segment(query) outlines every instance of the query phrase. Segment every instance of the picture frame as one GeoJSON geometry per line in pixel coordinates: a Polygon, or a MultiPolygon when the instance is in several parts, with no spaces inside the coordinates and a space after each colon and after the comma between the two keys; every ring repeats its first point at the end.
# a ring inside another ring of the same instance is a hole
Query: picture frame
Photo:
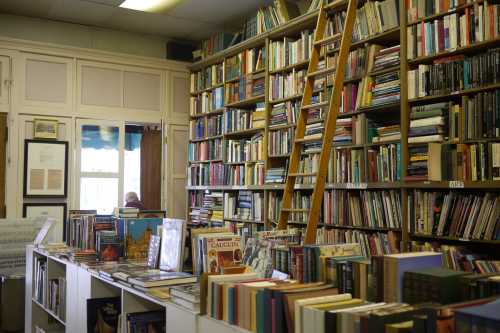
{"type": "Polygon", "coordinates": [[[66,219],[67,213],[67,203],[23,203],[23,211],[22,213],[24,218],[38,217],[43,215],[52,217],[58,220],[60,219],[63,223],[66,219]]]}
{"type": "Polygon", "coordinates": [[[68,173],[68,141],[37,140],[25,139],[24,157],[23,198],[67,198],[68,173]]]}
{"type": "Polygon", "coordinates": [[[57,140],[58,134],[58,121],[53,119],[48,119],[34,118],[34,139],[46,139],[57,140]]]}

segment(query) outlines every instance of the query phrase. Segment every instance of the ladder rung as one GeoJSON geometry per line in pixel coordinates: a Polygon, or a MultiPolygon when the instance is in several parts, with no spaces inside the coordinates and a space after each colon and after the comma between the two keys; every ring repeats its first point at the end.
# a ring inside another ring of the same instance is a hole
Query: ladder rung
{"type": "Polygon", "coordinates": [[[336,41],[340,39],[342,35],[341,33],[338,33],[333,35],[317,41],[313,44],[316,46],[321,46],[329,44],[336,41]]]}
{"type": "Polygon", "coordinates": [[[302,106],[302,110],[306,110],[310,109],[321,108],[329,106],[329,101],[323,101],[325,102],[321,102],[307,105],[302,106]]]}
{"type": "Polygon", "coordinates": [[[330,74],[336,71],[334,67],[329,67],[327,68],[326,68],[309,73],[307,76],[309,78],[321,76],[325,76],[330,74]]]}
{"type": "Polygon", "coordinates": [[[288,177],[308,177],[317,176],[317,174],[316,172],[313,172],[309,173],[292,173],[288,174],[288,177]]]}
{"type": "Polygon", "coordinates": [[[291,208],[283,208],[280,210],[290,212],[309,212],[310,210],[311,209],[307,209],[291,208]]]}
{"type": "Polygon", "coordinates": [[[324,8],[326,10],[331,10],[342,6],[347,5],[348,1],[344,0],[336,0],[338,1],[334,1],[325,5],[324,8]]]}
{"type": "Polygon", "coordinates": [[[322,140],[322,136],[320,135],[314,135],[316,136],[312,136],[301,138],[299,138],[295,139],[295,143],[304,143],[320,141],[322,140]]]}

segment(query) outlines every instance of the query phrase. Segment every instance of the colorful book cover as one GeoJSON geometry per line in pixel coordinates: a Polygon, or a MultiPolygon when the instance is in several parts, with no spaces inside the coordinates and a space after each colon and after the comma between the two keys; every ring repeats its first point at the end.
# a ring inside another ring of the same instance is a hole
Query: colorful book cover
{"type": "Polygon", "coordinates": [[[207,249],[206,254],[207,266],[209,273],[219,273],[221,267],[227,267],[240,265],[242,261],[241,238],[240,236],[233,236],[235,237],[211,238],[207,238],[207,249]]]}
{"type": "Polygon", "coordinates": [[[253,271],[259,273],[259,276],[263,278],[267,278],[271,277],[273,270],[271,251],[273,244],[271,241],[264,239],[260,239],[250,238],[247,242],[244,253],[243,258],[243,264],[251,267],[253,271]]]}
{"type": "Polygon", "coordinates": [[[125,218],[123,219],[119,219],[118,228],[118,233],[125,241],[125,247],[126,257],[131,260],[147,260],[148,256],[149,244],[151,235],[156,235],[158,227],[162,225],[164,219],[152,218],[139,219],[131,218],[125,218]]]}
{"type": "Polygon", "coordinates": [[[121,312],[121,297],[113,297],[109,298],[103,298],[87,299],[87,333],[115,333],[119,331],[118,326],[118,318],[121,312]]]}

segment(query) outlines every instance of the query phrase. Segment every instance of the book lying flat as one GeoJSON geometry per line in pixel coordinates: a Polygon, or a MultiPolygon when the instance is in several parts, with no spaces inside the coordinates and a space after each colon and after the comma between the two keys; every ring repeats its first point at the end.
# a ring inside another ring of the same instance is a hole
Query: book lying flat
{"type": "Polygon", "coordinates": [[[153,287],[174,285],[192,283],[196,282],[196,277],[188,273],[178,272],[166,272],[158,270],[148,270],[143,272],[129,278],[128,281],[130,283],[142,287],[153,287]]]}

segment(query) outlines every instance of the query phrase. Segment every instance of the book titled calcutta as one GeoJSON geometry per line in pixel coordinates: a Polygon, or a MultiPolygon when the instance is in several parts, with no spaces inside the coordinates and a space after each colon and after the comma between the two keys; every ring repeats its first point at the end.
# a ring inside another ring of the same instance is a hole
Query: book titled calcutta
{"type": "Polygon", "coordinates": [[[207,265],[210,273],[219,273],[222,266],[223,267],[238,266],[242,261],[241,238],[238,236],[230,236],[232,237],[212,238],[207,239],[207,246],[206,257],[207,265]]]}

